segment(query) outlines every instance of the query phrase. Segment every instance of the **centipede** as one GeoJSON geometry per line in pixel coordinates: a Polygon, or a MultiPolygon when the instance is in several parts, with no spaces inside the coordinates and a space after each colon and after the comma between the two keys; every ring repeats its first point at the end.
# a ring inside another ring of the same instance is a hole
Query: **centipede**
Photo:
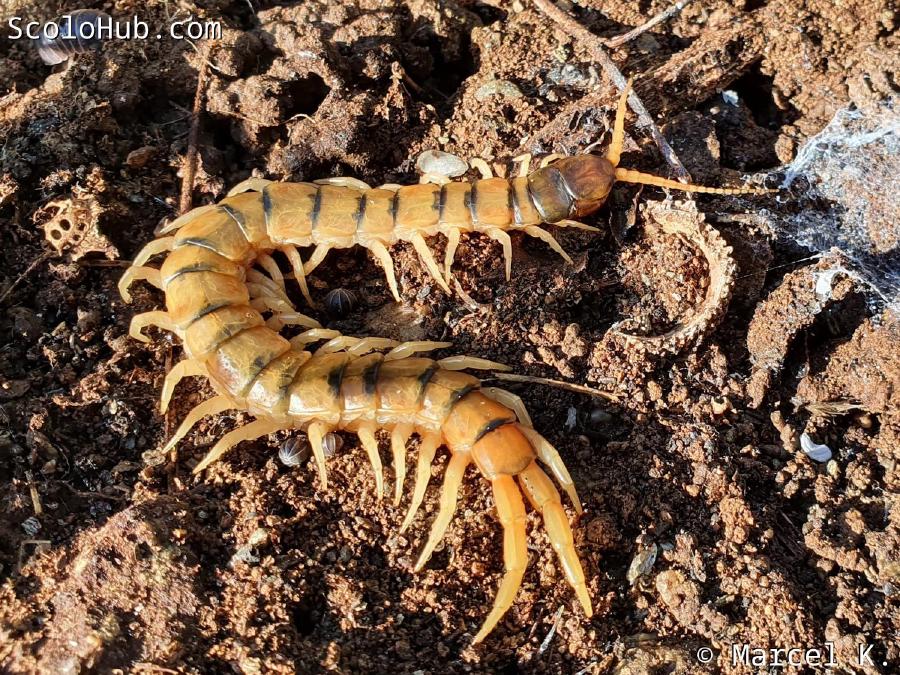
{"type": "Polygon", "coordinates": [[[464,475],[471,464],[490,485],[503,535],[504,572],[491,609],[473,640],[483,641],[513,603],[527,567],[525,498],[538,512],[566,577],[587,617],[592,616],[592,604],[566,512],[552,475],[579,515],[583,507],[559,451],[536,430],[521,399],[507,390],[482,386],[481,380],[465,370],[505,370],[506,366],[466,354],[434,359],[424,355],[451,344],[425,341],[399,343],[388,338],[343,336],[297,310],[287,292],[286,277],[272,254],[278,250],[287,257],[303,296],[312,305],[306,278],[332,249],[363,245],[381,262],[394,298],[400,298],[389,249],[397,241],[411,242],[436,282],[449,292],[450,269],[461,232],[483,233],[502,244],[507,278],[511,268],[511,230],[542,239],[567,260],[571,259],[541,224],[596,230],[574,219],[600,209],[616,180],[715,194],[759,193],[759,188],[713,188],[685,184],[617,167],[623,144],[626,89],[619,102],[610,147],[604,157],[589,154],[559,158],[516,178],[484,177],[473,182],[452,181],[371,188],[349,177],[308,183],[252,182],[215,204],[197,208],[162,228],[161,237],[144,246],[118,284],[123,298],[129,303],[131,283],[144,279],[164,292],[166,309],[137,314],[131,321],[130,336],[149,343],[145,330],[152,326],[172,332],[181,340],[185,356],[164,378],[160,408],[166,412],[177,384],[185,377],[206,377],[216,395],[191,409],[164,449],[173,449],[202,418],[233,410],[247,411],[256,419],[225,434],[192,471],[202,473],[238,444],[288,429],[307,433],[322,490],[329,486],[322,440],[335,430],[356,433],[373,469],[377,496],[384,494],[383,469],[376,433],[389,432],[395,479],[394,504],[401,504],[406,474],[406,445],[414,433],[419,437],[414,486],[401,531],[411,526],[424,498],[437,450],[444,447],[449,454],[436,517],[414,569],[422,569],[452,521],[464,475]],[[448,237],[444,271],[440,270],[424,238],[441,233],[448,237]],[[157,255],[165,256],[159,269],[146,264],[157,255]],[[298,249],[315,246],[305,263],[298,249]],[[281,334],[288,327],[300,332],[289,339],[281,334]]]}
{"type": "Polygon", "coordinates": [[[503,250],[505,278],[511,277],[512,251],[511,231],[543,240],[570,265],[572,259],[543,224],[597,232],[597,228],[575,220],[597,211],[606,201],[615,182],[636,183],[696,193],[727,195],[770,193],[769,188],[745,187],[721,188],[687,184],[618,166],[624,143],[624,119],[630,82],[619,100],[611,141],[605,157],[589,153],[566,157],[551,155],[541,160],[541,167],[529,173],[530,155],[521,162],[517,178],[493,177],[490,166],[482,160],[474,163],[484,177],[474,181],[451,181],[438,176],[422,176],[427,182],[416,185],[385,184],[375,189],[354,177],[332,177],[310,182],[290,183],[251,178],[234,187],[223,201],[194,209],[161,228],[160,234],[169,235],[156,239],[140,253],[120,284],[128,300],[127,288],[133,280],[143,279],[162,289],[160,271],[142,265],[154,254],[173,251],[189,244],[215,252],[210,236],[230,237],[226,257],[237,261],[241,239],[260,253],[255,260],[268,271],[276,266],[269,253],[278,250],[286,256],[307,303],[314,305],[306,278],[320,265],[331,250],[362,246],[370,251],[383,268],[392,296],[399,302],[401,297],[389,248],[401,240],[412,245],[435,282],[448,294],[451,269],[462,233],[480,233],[499,243],[503,250]],[[425,240],[440,233],[446,238],[443,273],[425,240]],[[310,257],[304,263],[298,249],[313,247],[310,257]]]}

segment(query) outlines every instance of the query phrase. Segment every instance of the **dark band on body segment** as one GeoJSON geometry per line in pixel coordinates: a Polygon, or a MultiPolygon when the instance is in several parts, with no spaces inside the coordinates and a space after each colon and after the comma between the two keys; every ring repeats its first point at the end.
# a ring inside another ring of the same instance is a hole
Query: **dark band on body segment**
{"type": "Polygon", "coordinates": [[[443,225],[443,217],[444,211],[446,207],[446,184],[441,184],[438,196],[438,222],[443,225]]]}
{"type": "Polygon", "coordinates": [[[340,400],[343,375],[350,360],[345,360],[329,372],[327,378],[327,382],[330,392],[334,398],[340,400]]]}
{"type": "Polygon", "coordinates": [[[322,201],[322,191],[321,186],[317,186],[310,215],[311,230],[316,228],[318,219],[321,211],[322,201]]]}
{"type": "Polygon", "coordinates": [[[395,227],[396,227],[397,223],[397,214],[399,209],[400,195],[400,190],[396,190],[393,195],[390,206],[389,212],[395,227]]]}
{"type": "Polygon", "coordinates": [[[216,248],[214,243],[210,239],[199,237],[189,237],[179,240],[179,245],[175,248],[181,248],[187,245],[191,245],[206,249],[211,251],[222,257],[231,260],[216,248]]]}
{"type": "Polygon", "coordinates": [[[467,198],[467,205],[469,209],[471,221],[473,225],[478,225],[477,206],[477,181],[471,183],[471,191],[465,193],[464,197],[467,198]]]}
{"type": "Polygon", "coordinates": [[[375,361],[364,369],[362,373],[363,388],[364,392],[367,396],[371,396],[375,394],[377,390],[377,382],[380,369],[384,361],[383,359],[375,361]]]}
{"type": "Polygon", "coordinates": [[[452,393],[449,398],[446,411],[449,414],[453,407],[468,394],[478,389],[478,385],[474,384],[468,384],[452,393]]]}
{"type": "Polygon", "coordinates": [[[357,210],[355,214],[355,221],[356,229],[358,232],[362,225],[365,216],[367,204],[367,197],[365,193],[360,196],[358,200],[357,210]]]}
{"type": "Polygon", "coordinates": [[[270,231],[270,225],[272,213],[272,201],[268,186],[265,186],[262,191],[262,201],[264,217],[264,221],[267,232],[270,231]]]}
{"type": "Polygon", "coordinates": [[[231,306],[232,303],[227,302],[210,305],[200,310],[195,317],[191,319],[186,329],[204,317],[216,311],[216,310],[231,306]]]}
{"type": "Polygon", "coordinates": [[[434,375],[440,368],[436,363],[432,363],[427,369],[422,372],[418,378],[418,382],[420,386],[420,390],[418,398],[419,402],[423,400],[427,386],[434,375]]]}
{"type": "Polygon", "coordinates": [[[505,418],[498,418],[488,422],[480,429],[475,438],[475,442],[477,442],[490,432],[504,425],[513,423],[516,420],[505,418]]]}
{"type": "Polygon", "coordinates": [[[507,183],[508,197],[508,206],[513,217],[514,224],[518,225],[522,224],[522,219],[520,206],[518,200],[517,192],[511,180],[507,183]]]}
{"type": "Polygon", "coordinates": [[[186,274],[198,272],[217,272],[218,270],[212,265],[208,263],[195,263],[181,268],[168,277],[162,280],[163,286],[164,287],[179,277],[186,274]]]}

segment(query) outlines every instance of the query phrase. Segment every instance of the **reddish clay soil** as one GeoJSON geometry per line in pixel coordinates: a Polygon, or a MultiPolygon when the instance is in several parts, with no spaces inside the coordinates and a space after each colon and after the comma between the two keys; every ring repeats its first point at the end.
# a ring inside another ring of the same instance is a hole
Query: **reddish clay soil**
{"type": "MultiPolygon", "coordinates": [[[[519,373],[605,390],[605,398],[544,385],[506,383],[524,399],[538,429],[560,449],[586,507],[572,525],[596,614],[588,621],[574,601],[537,515],[529,513],[529,568],[514,606],[482,646],[470,645],[503,572],[500,528],[486,482],[469,473],[451,530],[423,572],[411,570],[434,514],[446,456],[439,454],[423,513],[404,536],[397,532],[406,507],[375,499],[371,472],[354,435],[329,461],[330,489],[323,493],[311,463],[288,469],[276,457],[284,432],[240,446],[198,480],[189,470],[220,436],[251,417],[240,412],[206,419],[181,445],[175,462],[159,453],[175,424],[211,391],[198,379],[180,385],[169,415],[159,414],[158,397],[164,374],[181,356],[180,345],[159,330],[145,346],[126,335],[132,315],[160,307],[160,293],[138,283],[132,306],[120,300],[115,282],[161,221],[176,216],[200,58],[186,41],[113,41],[58,68],[45,67],[29,44],[4,36],[0,46],[0,670],[12,673],[139,672],[539,672],[570,673],[747,672],[731,663],[731,644],[765,648],[819,647],[831,641],[844,671],[896,672],[900,657],[900,321],[874,308],[858,285],[840,273],[821,290],[830,259],[817,261],[774,229],[762,208],[787,219],[796,207],[792,199],[701,197],[677,207],[727,242],[735,282],[713,294],[719,272],[690,239],[655,227],[647,205],[667,198],[659,189],[618,185],[605,208],[587,220],[600,232],[553,231],[575,262],[568,266],[541,242],[514,237],[513,279],[503,280],[501,247],[482,236],[464,236],[454,266],[463,296],[442,293],[405,243],[393,251],[404,302],[394,304],[380,268],[363,249],[334,251],[310,279],[315,298],[338,286],[354,290],[360,304],[347,319],[321,321],[345,334],[453,341],[452,351],[502,361],[519,373]],[[669,349],[640,349],[617,333],[617,324],[645,337],[665,333],[707,310],[693,340],[669,349]],[[802,433],[833,450],[830,461],[815,462],[799,447],[802,433]],[[857,645],[872,645],[871,662],[856,667],[857,645]],[[700,648],[711,648],[712,663],[698,662],[700,648]]],[[[250,174],[284,181],[351,175],[373,184],[416,181],[415,157],[428,148],[502,163],[521,153],[577,152],[606,137],[617,93],[590,53],[524,0],[350,0],[290,2],[12,2],[0,14],[45,19],[84,5],[166,27],[176,12],[223,21],[224,37],[208,43],[211,68],[200,126],[194,205],[211,203],[250,174]]],[[[698,183],[736,184],[745,172],[775,172],[842,107],[882,100],[897,90],[896,13],[887,0],[838,3],[828,0],[702,1],[612,53],[698,183]]],[[[669,0],[560,3],[598,37],[617,36],[667,7],[669,0]]],[[[666,175],[667,165],[631,116],[623,165],[666,175]]]]}

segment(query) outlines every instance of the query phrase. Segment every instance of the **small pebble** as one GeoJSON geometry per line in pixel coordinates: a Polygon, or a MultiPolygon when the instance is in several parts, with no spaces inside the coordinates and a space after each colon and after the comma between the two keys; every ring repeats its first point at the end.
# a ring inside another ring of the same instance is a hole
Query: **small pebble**
{"type": "Polygon", "coordinates": [[[126,158],[126,165],[131,168],[141,168],[147,165],[152,160],[156,153],[156,149],[151,146],[145,146],[130,152],[126,158]]]}
{"type": "Polygon", "coordinates": [[[659,549],[655,543],[638,551],[631,563],[627,572],[627,579],[630,584],[634,584],[635,580],[649,572],[655,563],[659,549]]]}
{"type": "Polygon", "coordinates": [[[444,176],[451,178],[463,175],[469,168],[467,163],[459,157],[450,153],[437,150],[426,150],[418,156],[416,164],[418,171],[422,174],[430,174],[444,176]]]}
{"type": "Polygon", "coordinates": [[[814,461],[822,463],[828,462],[832,457],[832,451],[827,445],[815,443],[808,434],[804,433],[800,435],[800,445],[802,450],[808,457],[814,461]]]}
{"type": "Polygon", "coordinates": [[[475,92],[475,98],[479,101],[483,101],[491,96],[500,95],[509,98],[520,98],[522,94],[521,90],[512,82],[505,80],[498,80],[494,79],[487,82],[480,86],[475,92]]]}

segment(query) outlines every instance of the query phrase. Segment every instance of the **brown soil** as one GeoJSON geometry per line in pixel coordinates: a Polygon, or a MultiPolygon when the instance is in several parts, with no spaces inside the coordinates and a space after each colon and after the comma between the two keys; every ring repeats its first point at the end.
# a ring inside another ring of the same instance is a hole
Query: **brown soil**
{"type": "MultiPolygon", "coordinates": [[[[731,672],[730,644],[767,648],[814,647],[832,641],[843,668],[852,671],[858,644],[874,644],[865,672],[896,672],[900,626],[900,360],[897,318],[871,310],[860,290],[839,274],[825,299],[817,282],[823,266],[774,232],[761,207],[790,216],[792,201],[700,197],[697,207],[732,248],[738,279],[727,312],[700,342],[676,353],[637,350],[612,335],[618,321],[638,335],[657,334],[688,318],[702,304],[709,268],[688,240],[649,229],[635,203],[663,200],[661,191],[618,186],[609,204],[588,221],[602,232],[557,232],[576,265],[566,266],[541,242],[516,239],[512,281],[503,281],[500,247],[480,236],[463,237],[455,269],[468,301],[441,293],[405,244],[394,251],[404,302],[393,304],[379,267],[361,249],[333,252],[311,280],[315,296],[342,285],[360,295],[354,315],[327,324],[348,334],[452,340],[454,351],[504,361],[517,372],[611,390],[615,401],[536,385],[515,384],[541,432],[560,448],[586,506],[574,530],[597,614],[587,621],[577,608],[536,515],[529,514],[530,566],[516,603],[483,647],[470,646],[502,574],[501,537],[485,482],[469,475],[448,537],[420,575],[411,570],[437,503],[433,489],[412,531],[398,535],[403,509],[376,500],[364,455],[351,435],[330,462],[331,490],[320,493],[312,466],[285,468],[276,457],[281,435],[242,445],[198,482],[189,466],[244,414],[208,419],[182,444],[177,464],[158,454],[175,423],[209,392],[203,383],[182,384],[170,415],[158,413],[160,382],[181,349],[158,331],[149,347],[127,337],[130,317],[160,305],[159,293],[142,286],[128,307],[114,288],[128,260],[176,210],[200,59],[189,45],[168,40],[116,41],[57,70],[43,66],[27,43],[0,37],[0,505],[0,670],[7,672],[641,672],[698,672],[697,649],[712,647],[715,668],[731,672]],[[834,450],[831,462],[814,463],[797,446],[801,432],[834,450]]],[[[606,133],[616,95],[598,63],[526,1],[344,0],[299,3],[119,1],[113,2],[7,2],[0,13],[45,19],[85,4],[164,27],[177,7],[225,22],[224,39],[212,44],[208,99],[202,118],[194,204],[212,202],[251,172],[286,181],[349,174],[374,183],[416,181],[414,159],[427,148],[503,162],[521,152],[579,151],[606,133]]],[[[738,171],[772,171],[845,105],[882,99],[896,87],[896,16],[888,0],[711,1],[692,3],[677,17],[614,52],[696,180],[716,184],[739,181],[738,171]],[[723,103],[722,89],[738,92],[739,106],[723,103]]],[[[569,10],[597,36],[614,36],[642,22],[670,3],[585,0],[569,10]]],[[[624,165],[666,173],[650,139],[630,121],[624,165]]]]}

